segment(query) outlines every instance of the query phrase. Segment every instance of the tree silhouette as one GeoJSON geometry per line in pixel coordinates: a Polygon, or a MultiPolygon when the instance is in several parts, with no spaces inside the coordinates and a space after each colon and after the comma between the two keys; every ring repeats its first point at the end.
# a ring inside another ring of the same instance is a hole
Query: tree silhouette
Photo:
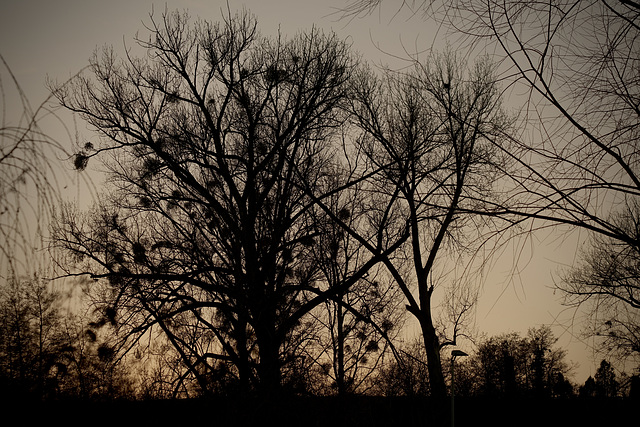
{"type": "Polygon", "coordinates": [[[467,395],[494,397],[498,396],[507,397],[521,396],[538,397],[567,397],[573,395],[573,387],[565,377],[570,373],[570,367],[566,359],[566,350],[555,347],[557,341],[549,328],[543,327],[531,328],[524,338],[516,333],[506,334],[492,337],[481,342],[476,351],[469,359],[460,363],[460,383],[467,395]]]}
{"type": "Polygon", "coordinates": [[[51,289],[51,281],[35,278],[30,280],[12,281],[0,292],[0,382],[3,394],[7,399],[28,398],[43,400],[72,397],[87,398],[106,398],[123,397],[130,384],[121,364],[114,356],[113,350],[108,343],[109,338],[77,317],[65,313],[61,306],[63,295],[51,289]]]}
{"type": "Polygon", "coordinates": [[[501,160],[492,146],[508,124],[500,105],[500,96],[490,63],[481,60],[469,67],[452,53],[433,56],[427,64],[417,63],[412,71],[405,73],[387,73],[382,79],[365,74],[358,88],[353,107],[358,124],[363,132],[360,144],[377,173],[373,180],[383,205],[408,224],[410,236],[406,252],[412,271],[403,271],[396,258],[387,257],[384,262],[404,295],[408,311],[418,320],[425,345],[431,390],[434,396],[447,396],[441,360],[442,347],[455,344],[475,301],[474,291],[464,291],[464,279],[443,277],[439,270],[445,253],[455,256],[456,250],[472,252],[471,248],[486,243],[481,234],[483,224],[474,221],[475,216],[463,214],[471,208],[476,209],[489,195],[493,178],[499,175],[501,160]],[[436,289],[444,289],[444,280],[453,280],[452,291],[447,297],[445,324],[438,324],[434,311],[436,289]]]}
{"type": "Polygon", "coordinates": [[[619,385],[616,379],[615,371],[609,362],[602,360],[597,370],[594,378],[595,382],[595,396],[609,398],[618,396],[618,389],[619,385]]]}
{"type": "Polygon", "coordinates": [[[82,153],[79,167],[99,155],[105,158],[112,189],[88,215],[66,208],[55,227],[57,244],[67,252],[68,275],[89,274],[96,282],[106,320],[113,321],[126,341],[119,345],[125,350],[138,344],[143,336],[160,334],[173,346],[184,366],[183,380],[195,379],[203,393],[210,389],[207,373],[215,372],[218,361],[228,364],[244,390],[256,388],[269,395],[280,388],[282,368],[297,358],[284,352],[307,313],[350,288],[393,247],[369,256],[347,279],[332,287],[325,281],[317,281],[309,242],[316,237],[315,219],[316,199],[309,196],[308,187],[331,192],[332,168],[336,161],[334,141],[340,142],[350,78],[356,64],[345,43],[316,29],[287,40],[259,36],[255,20],[245,11],[214,24],[201,21],[191,24],[185,14],[171,13],[151,22],[149,41],[138,41],[147,52],[146,58],[118,58],[111,48],[95,55],[91,62],[92,77],[83,75],[53,90],[62,105],[81,116],[100,133],[103,142],[82,153]]]}
{"type": "MultiPolygon", "coordinates": [[[[598,337],[600,349],[609,354],[624,358],[640,356],[640,303],[638,262],[640,258],[639,248],[635,245],[630,245],[609,237],[599,236],[593,239],[590,247],[582,251],[580,263],[564,274],[562,280],[558,285],[565,295],[565,303],[571,306],[589,308],[585,330],[588,335],[598,337]]],[[[637,212],[621,212],[614,221],[625,234],[634,235],[636,226],[637,212]]]]}
{"type": "Polygon", "coordinates": [[[40,399],[55,391],[55,384],[50,384],[55,378],[50,373],[62,360],[64,347],[57,330],[61,322],[61,317],[57,304],[58,296],[49,291],[45,283],[39,280],[20,281],[12,280],[2,290],[0,297],[0,338],[0,374],[3,384],[3,394],[12,387],[19,393],[30,394],[40,399]]]}
{"type": "MultiPolygon", "coordinates": [[[[638,2],[622,0],[610,1],[556,1],[551,4],[518,0],[446,2],[429,0],[403,3],[399,8],[412,7],[423,19],[433,19],[470,51],[494,51],[501,62],[500,75],[514,89],[522,88],[525,94],[520,120],[514,128],[522,131],[513,135],[508,153],[520,167],[509,172],[512,192],[490,211],[516,223],[529,219],[539,227],[566,225],[588,231],[594,249],[582,252],[581,262],[567,274],[567,283],[559,284],[559,290],[566,292],[568,305],[585,308],[591,317],[586,333],[604,336],[603,350],[620,348],[622,354],[634,353],[638,335],[637,296],[634,273],[619,280],[602,280],[602,275],[619,267],[625,268],[625,259],[634,260],[638,251],[638,198],[640,186],[637,141],[640,112],[640,82],[636,76],[640,60],[636,46],[639,35],[640,6],[638,2]]],[[[353,0],[344,8],[343,13],[350,17],[370,12],[380,6],[382,0],[353,0]]]]}
{"type": "Polygon", "coordinates": [[[596,388],[595,381],[592,376],[589,376],[585,382],[579,389],[579,396],[582,398],[588,398],[595,397],[596,393],[596,388]]]}
{"type": "Polygon", "coordinates": [[[375,391],[378,395],[393,397],[401,396],[412,397],[421,397],[430,395],[430,385],[425,350],[422,340],[416,340],[406,344],[399,348],[399,356],[389,361],[385,365],[381,366],[376,376],[376,382],[375,391]]]}

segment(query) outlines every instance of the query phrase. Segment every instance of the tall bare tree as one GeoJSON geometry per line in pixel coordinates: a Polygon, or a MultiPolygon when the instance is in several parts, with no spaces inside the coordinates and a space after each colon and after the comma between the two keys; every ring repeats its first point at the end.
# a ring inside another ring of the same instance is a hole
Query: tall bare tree
{"type": "Polygon", "coordinates": [[[65,355],[61,349],[62,343],[58,336],[58,328],[61,322],[58,297],[48,289],[47,284],[39,280],[22,281],[12,280],[0,290],[0,318],[1,322],[0,359],[0,378],[2,382],[2,392],[7,395],[11,388],[17,393],[32,393],[35,397],[44,398],[54,390],[47,390],[55,378],[50,371],[65,355]]]}
{"type": "Polygon", "coordinates": [[[410,239],[405,254],[410,261],[411,271],[402,271],[391,257],[386,257],[384,261],[404,295],[408,310],[419,322],[426,352],[431,391],[434,396],[443,397],[446,392],[441,360],[442,347],[455,345],[461,331],[460,327],[474,305],[473,292],[451,301],[448,336],[434,313],[436,289],[444,289],[446,280],[456,280],[442,276],[447,256],[483,243],[477,231],[483,228],[473,215],[463,215],[466,210],[479,208],[480,201],[487,200],[493,182],[500,173],[498,151],[492,146],[508,124],[500,105],[501,99],[491,65],[488,61],[480,61],[469,67],[452,53],[432,56],[426,64],[418,63],[410,73],[388,73],[381,79],[368,74],[358,86],[360,90],[354,101],[354,114],[363,134],[359,141],[375,170],[380,171],[373,178],[384,201],[396,209],[409,226],[410,239]]]}
{"type": "Polygon", "coordinates": [[[309,242],[317,232],[312,219],[315,202],[305,190],[308,186],[321,188],[330,181],[336,141],[341,142],[350,77],[357,64],[343,41],[314,29],[288,40],[260,37],[255,19],[244,11],[215,24],[199,21],[192,25],[185,14],[171,13],[151,22],[149,41],[139,41],[147,56],[118,58],[111,48],[95,55],[91,62],[92,76],[83,75],[53,90],[61,104],[82,117],[99,132],[101,140],[76,156],[76,165],[82,168],[93,156],[112,154],[106,163],[112,187],[101,203],[88,215],[69,209],[62,214],[55,229],[57,242],[72,259],[64,261],[69,274],[88,274],[104,286],[101,303],[105,317],[125,331],[124,350],[138,342],[143,335],[159,331],[175,348],[185,365],[185,377],[195,378],[204,392],[209,387],[206,373],[214,370],[217,360],[231,364],[244,390],[254,386],[268,394],[279,389],[283,364],[292,359],[283,354],[283,346],[307,313],[346,289],[363,276],[386,252],[371,255],[348,279],[335,288],[313,278],[316,267],[311,261],[309,242]]]}
{"type": "MultiPolygon", "coordinates": [[[[501,76],[513,89],[514,94],[523,89],[521,122],[516,128],[522,131],[513,137],[510,151],[521,170],[510,173],[512,196],[493,210],[509,220],[532,219],[540,226],[563,224],[588,231],[594,246],[594,251],[586,251],[575,272],[567,275],[569,283],[560,287],[567,292],[569,303],[585,307],[601,323],[590,329],[602,334],[610,322],[618,324],[624,329],[637,330],[636,290],[632,290],[632,299],[620,297],[632,287],[612,287],[617,279],[602,274],[620,263],[620,255],[631,256],[638,251],[637,209],[640,192],[638,138],[640,122],[640,80],[637,73],[640,68],[640,5],[637,1],[609,0],[534,2],[507,0],[442,2],[434,0],[403,2],[402,7],[411,7],[421,18],[437,20],[463,47],[492,52],[501,62],[501,76]]],[[[357,0],[349,3],[344,12],[351,15],[370,12],[382,4],[381,0],[357,0]]]]}

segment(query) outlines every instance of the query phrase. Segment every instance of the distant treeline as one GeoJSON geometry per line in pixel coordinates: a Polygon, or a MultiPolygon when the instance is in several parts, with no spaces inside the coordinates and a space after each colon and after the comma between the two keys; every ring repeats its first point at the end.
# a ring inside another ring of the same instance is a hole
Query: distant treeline
{"type": "MultiPolygon", "coordinates": [[[[113,337],[107,333],[109,326],[68,314],[62,309],[63,296],[50,288],[47,283],[39,280],[9,283],[0,294],[0,390],[5,398],[17,398],[41,401],[81,400],[85,401],[146,400],[150,401],[175,397],[251,396],[238,387],[229,375],[210,376],[209,392],[191,388],[189,395],[176,395],[162,390],[172,390],[161,386],[175,380],[169,367],[158,363],[171,359],[154,358],[135,351],[129,357],[117,358],[111,344],[113,337]]],[[[445,364],[447,381],[451,381],[451,365],[455,370],[455,395],[461,398],[594,398],[638,397],[640,390],[639,376],[617,375],[611,364],[603,360],[594,377],[589,377],[582,385],[570,382],[571,367],[566,358],[566,351],[556,346],[557,341],[549,327],[531,328],[525,337],[512,333],[483,339],[469,357],[458,359],[454,365],[445,364]]],[[[362,389],[355,389],[350,393],[340,393],[329,370],[316,372],[292,371],[289,378],[298,380],[283,385],[281,392],[285,396],[326,396],[339,394],[419,398],[431,395],[426,367],[427,360],[421,344],[397,346],[395,357],[388,355],[370,374],[362,389]]],[[[220,363],[220,373],[225,366],[220,363]]]]}

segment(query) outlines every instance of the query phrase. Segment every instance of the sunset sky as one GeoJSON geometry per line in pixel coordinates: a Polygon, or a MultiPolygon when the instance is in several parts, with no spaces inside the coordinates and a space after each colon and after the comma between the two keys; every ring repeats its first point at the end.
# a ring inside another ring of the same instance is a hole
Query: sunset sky
{"type": "MultiPolygon", "coordinates": [[[[429,22],[405,9],[396,14],[391,1],[383,2],[384,8],[370,15],[349,20],[340,20],[337,11],[345,3],[337,0],[250,0],[197,0],[175,1],[129,0],[5,0],[0,3],[0,53],[11,68],[33,106],[47,98],[46,79],[63,81],[85,67],[95,48],[111,44],[121,53],[124,45],[133,46],[136,32],[146,39],[144,23],[148,23],[152,9],[158,18],[164,10],[185,9],[193,16],[213,21],[218,20],[229,4],[232,13],[244,6],[258,18],[259,30],[264,34],[275,35],[278,31],[285,37],[314,26],[334,31],[341,37],[351,41],[354,49],[366,60],[377,64],[388,63],[394,68],[408,64],[402,58],[433,47],[442,48],[449,42],[434,22],[429,22]]],[[[528,328],[544,324],[551,325],[559,340],[558,345],[568,350],[568,359],[580,364],[572,379],[581,385],[589,375],[593,375],[600,360],[579,337],[581,326],[578,322],[571,324],[573,313],[560,304],[561,295],[553,292],[552,285],[563,269],[574,261],[579,235],[558,235],[548,230],[523,243],[518,241],[500,257],[486,280],[476,314],[476,326],[479,332],[494,335],[509,332],[521,332],[524,336],[528,328]],[[514,267],[514,253],[518,253],[519,263],[514,267]]],[[[91,134],[82,123],[78,123],[79,140],[90,139],[91,134]]],[[[51,130],[57,139],[69,138],[60,128],[52,125],[51,130]]],[[[69,185],[67,198],[77,198],[78,191],[69,185]]],[[[10,82],[2,81],[4,87],[10,86],[10,82]]],[[[10,112],[12,106],[10,102],[5,108],[10,112]]],[[[68,142],[71,151],[73,141],[68,142]]]]}

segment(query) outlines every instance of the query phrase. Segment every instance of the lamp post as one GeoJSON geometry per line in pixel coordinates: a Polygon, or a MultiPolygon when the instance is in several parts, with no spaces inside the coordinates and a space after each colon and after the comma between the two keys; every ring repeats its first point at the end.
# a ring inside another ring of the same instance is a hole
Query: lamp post
{"type": "Polygon", "coordinates": [[[461,357],[468,356],[468,354],[460,350],[453,350],[451,353],[451,427],[455,427],[454,414],[455,414],[454,405],[455,388],[454,383],[454,363],[456,357],[461,357]]]}

